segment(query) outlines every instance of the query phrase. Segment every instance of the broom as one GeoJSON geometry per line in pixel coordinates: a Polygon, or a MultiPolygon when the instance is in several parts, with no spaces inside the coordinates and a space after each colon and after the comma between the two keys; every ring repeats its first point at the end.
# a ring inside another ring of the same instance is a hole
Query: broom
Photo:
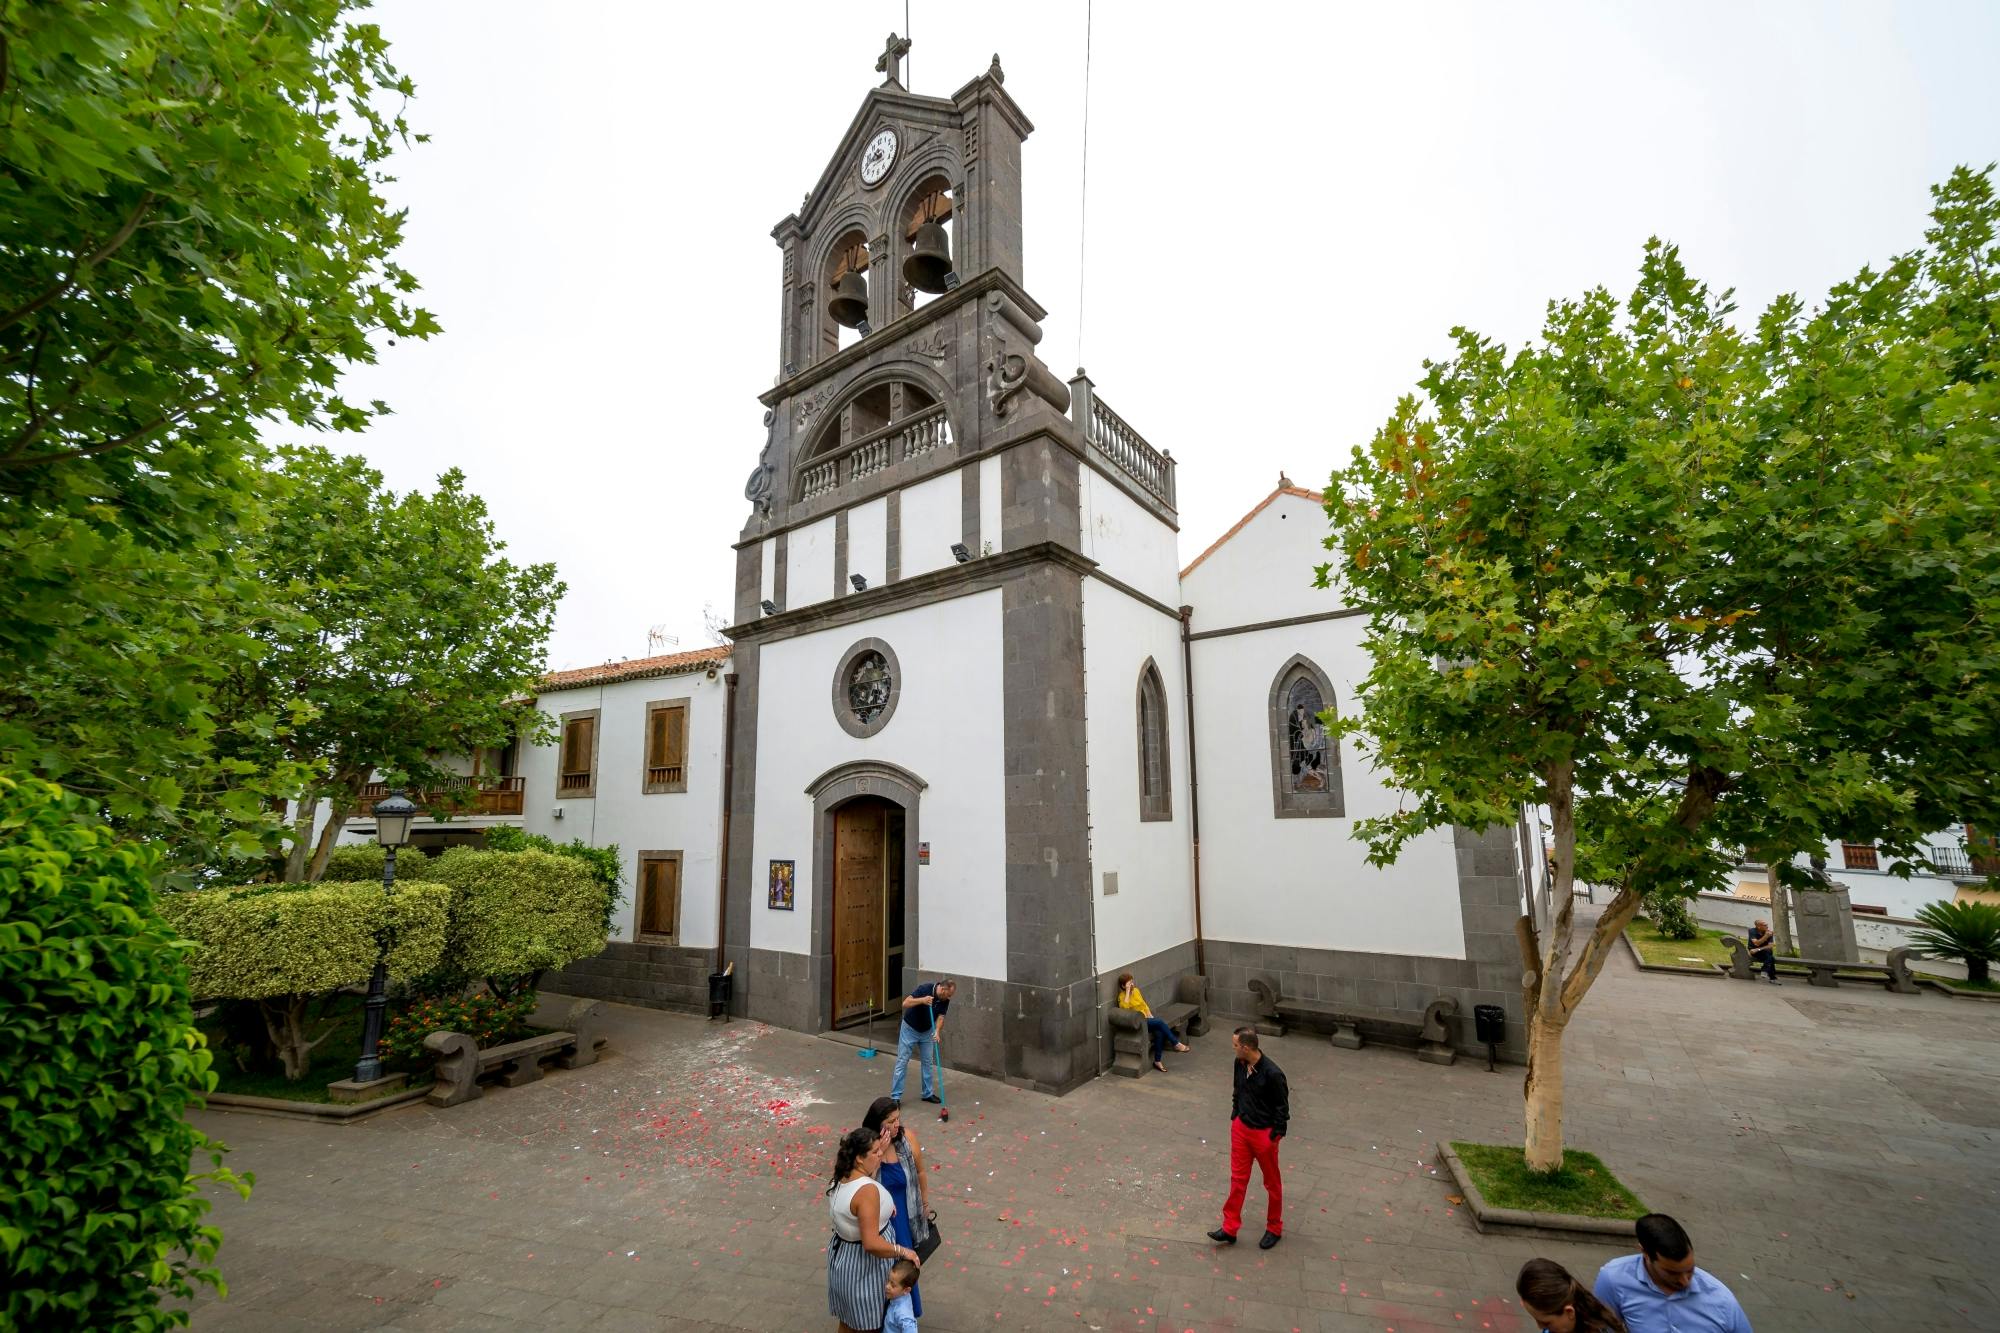
{"type": "Polygon", "coordinates": [[[941,1042],[933,1040],[933,1049],[937,1088],[940,1101],[939,1117],[941,1122],[948,1122],[950,1117],[949,1107],[945,1102],[945,1093],[942,1074],[941,1049],[941,1042]]]}

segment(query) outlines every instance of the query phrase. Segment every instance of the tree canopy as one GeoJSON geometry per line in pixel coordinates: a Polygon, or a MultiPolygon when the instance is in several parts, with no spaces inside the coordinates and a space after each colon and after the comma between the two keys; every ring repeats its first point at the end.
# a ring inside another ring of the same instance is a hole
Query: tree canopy
{"type": "MultiPolygon", "coordinates": [[[[1816,309],[1787,296],[1742,328],[1729,295],[1695,280],[1672,245],[1649,243],[1634,292],[1622,304],[1602,289],[1550,304],[1540,340],[1514,351],[1465,328],[1379,431],[1332,477],[1327,500],[1335,558],[1319,574],[1371,608],[1362,709],[1340,720],[1410,797],[1398,812],[1357,826],[1379,863],[1427,828],[1512,823],[1523,803],[1549,807],[1554,828],[1558,920],[1531,947],[1531,1122],[1538,1020],[1554,1043],[1645,891],[1690,893],[1720,879],[1741,847],[1791,849],[1829,835],[1881,843],[1892,855],[1916,857],[1926,835],[1959,818],[1989,823],[2000,795],[1992,721],[2000,712],[2000,263],[1992,173],[1961,169],[1939,188],[1925,245],[1835,287],[1816,309]],[[1573,967],[1568,953],[1570,884],[1577,874],[1617,890],[1573,967]]],[[[1555,1138],[1528,1145],[1539,1167],[1560,1162],[1559,1097],[1555,1138]]]]}

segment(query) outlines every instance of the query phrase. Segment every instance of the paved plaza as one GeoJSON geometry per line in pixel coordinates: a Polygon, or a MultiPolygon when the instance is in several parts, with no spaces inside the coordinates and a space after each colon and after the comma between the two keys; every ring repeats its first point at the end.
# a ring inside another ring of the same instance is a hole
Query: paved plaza
{"type": "MultiPolygon", "coordinates": [[[[251,1200],[217,1197],[229,1298],[196,1309],[195,1330],[493,1329],[826,1330],[824,1190],[836,1139],[888,1085],[891,1059],[784,1030],[613,1007],[612,1052],[602,1063],[445,1112],[409,1106],[345,1128],[213,1111],[199,1119],[258,1180],[251,1200]]],[[[1062,1099],[948,1074],[951,1122],[915,1107],[947,1243],[926,1271],[924,1329],[1265,1330],[1530,1330],[1511,1284],[1522,1259],[1546,1253],[1588,1281],[1612,1247],[1481,1236],[1433,1168],[1437,1140],[1519,1141],[1520,1068],[1429,1067],[1399,1049],[1338,1050],[1306,1034],[1266,1043],[1292,1082],[1293,1132],[1284,1145],[1287,1235],[1275,1251],[1209,1245],[1227,1183],[1228,1040],[1220,1024],[1160,1076],[1101,1079],[1062,1099]]],[[[2000,1006],[1847,987],[1833,991],[1641,973],[1620,952],[1586,1003],[1569,1041],[1569,1142],[1598,1152],[1650,1206],[1678,1215],[1695,1238],[1698,1261],[1736,1290],[1759,1332],[1996,1328],[2000,1245],[2000,1006]]],[[[1253,1183],[1243,1235],[1254,1238],[1264,1199],[1253,1183]]]]}

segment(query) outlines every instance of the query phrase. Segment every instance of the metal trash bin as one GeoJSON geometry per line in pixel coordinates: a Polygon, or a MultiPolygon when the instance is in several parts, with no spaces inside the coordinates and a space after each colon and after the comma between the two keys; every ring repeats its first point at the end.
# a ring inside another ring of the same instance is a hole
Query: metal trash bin
{"type": "Polygon", "coordinates": [[[727,1016],[733,993],[733,969],[709,974],[708,984],[709,1015],[710,1019],[727,1016]]]}
{"type": "Polygon", "coordinates": [[[1495,1070],[1497,1046],[1505,1041],[1505,1012],[1501,1006],[1488,1004],[1474,1005],[1474,1015],[1476,1039],[1488,1047],[1488,1072],[1495,1070]]]}

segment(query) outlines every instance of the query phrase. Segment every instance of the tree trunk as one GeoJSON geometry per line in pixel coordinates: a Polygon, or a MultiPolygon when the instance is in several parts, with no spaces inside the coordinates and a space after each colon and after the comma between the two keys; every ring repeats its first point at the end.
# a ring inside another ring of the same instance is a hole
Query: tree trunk
{"type": "Polygon", "coordinates": [[[1767,875],[1772,911],[1772,925],[1776,951],[1782,955],[1789,955],[1794,950],[1789,905],[1789,889],[1780,879],[1774,856],[1767,861],[1767,875]]]}
{"type": "Polygon", "coordinates": [[[301,794],[297,802],[298,812],[294,819],[292,844],[287,855],[284,877],[286,884],[304,881],[312,840],[312,828],[320,802],[318,797],[301,794]]]}
{"type": "Polygon", "coordinates": [[[1990,978],[1990,965],[1989,960],[1982,958],[1968,957],[1966,961],[1968,981],[1977,984],[1982,984],[1988,982],[1990,978]]]}
{"type": "Polygon", "coordinates": [[[1534,1171],[1556,1171],[1563,1165],[1563,1038],[1566,1019],[1550,1016],[1538,1009],[1529,1013],[1528,1070],[1524,1087],[1526,1132],[1524,1146],[1527,1168],[1534,1171]]]}
{"type": "Polygon", "coordinates": [[[323,876],[331,852],[337,841],[345,821],[353,808],[352,799],[344,793],[330,799],[329,818],[321,834],[304,877],[310,881],[317,881],[323,876]]]}
{"type": "Polygon", "coordinates": [[[307,1018],[306,1012],[312,997],[304,995],[289,994],[258,1001],[271,1042],[281,1061],[285,1076],[290,1081],[302,1080],[310,1068],[312,1051],[331,1031],[313,1040],[306,1035],[307,1018]]]}

